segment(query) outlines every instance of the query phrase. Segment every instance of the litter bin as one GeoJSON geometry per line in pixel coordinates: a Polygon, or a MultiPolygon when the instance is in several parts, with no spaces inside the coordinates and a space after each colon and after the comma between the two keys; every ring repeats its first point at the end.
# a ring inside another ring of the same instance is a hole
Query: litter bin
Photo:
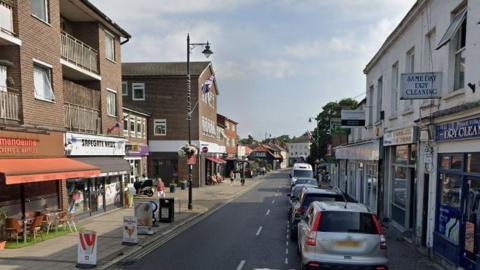
{"type": "Polygon", "coordinates": [[[162,222],[173,222],[174,220],[174,198],[162,198],[160,199],[159,216],[159,221],[162,222]]]}

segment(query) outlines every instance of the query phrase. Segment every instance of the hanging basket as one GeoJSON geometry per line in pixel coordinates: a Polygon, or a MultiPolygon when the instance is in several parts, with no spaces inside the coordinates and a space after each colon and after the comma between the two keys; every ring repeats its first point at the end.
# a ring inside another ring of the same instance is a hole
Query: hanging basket
{"type": "Polygon", "coordinates": [[[188,158],[197,155],[198,151],[196,147],[195,146],[186,144],[187,145],[182,146],[177,152],[180,157],[186,157],[188,158]]]}

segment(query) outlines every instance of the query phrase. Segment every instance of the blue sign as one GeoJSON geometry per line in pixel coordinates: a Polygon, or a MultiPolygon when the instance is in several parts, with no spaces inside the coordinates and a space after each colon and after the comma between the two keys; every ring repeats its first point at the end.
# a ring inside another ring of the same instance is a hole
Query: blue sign
{"type": "Polygon", "coordinates": [[[460,139],[480,137],[480,118],[473,119],[462,121],[452,122],[439,125],[436,126],[436,141],[441,141],[456,140],[460,139]]]}

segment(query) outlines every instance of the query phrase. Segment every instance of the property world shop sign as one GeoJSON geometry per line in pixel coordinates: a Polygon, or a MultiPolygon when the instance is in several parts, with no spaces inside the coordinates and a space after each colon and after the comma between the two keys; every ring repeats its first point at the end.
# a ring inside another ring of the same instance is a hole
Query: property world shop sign
{"type": "Polygon", "coordinates": [[[429,72],[427,73],[409,73],[401,74],[401,93],[400,100],[425,99],[432,99],[441,98],[442,73],[438,72],[429,72]]]}
{"type": "Polygon", "coordinates": [[[456,140],[470,138],[480,137],[480,118],[471,119],[462,121],[452,122],[441,124],[436,126],[436,141],[443,141],[456,140]]]}

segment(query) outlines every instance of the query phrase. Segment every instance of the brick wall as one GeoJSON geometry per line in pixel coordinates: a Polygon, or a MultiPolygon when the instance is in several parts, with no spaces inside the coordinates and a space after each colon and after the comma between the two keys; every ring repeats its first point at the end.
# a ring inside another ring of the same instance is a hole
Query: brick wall
{"type": "Polygon", "coordinates": [[[20,83],[22,96],[21,100],[23,104],[23,121],[25,125],[44,127],[51,129],[64,129],[64,123],[63,93],[62,72],[62,68],[59,61],[60,57],[60,45],[61,47],[59,0],[49,0],[49,22],[48,24],[36,18],[31,15],[30,1],[18,1],[18,25],[19,37],[22,41],[22,45],[20,49],[20,64],[21,78],[20,83]],[[54,90],[55,98],[55,102],[42,101],[34,98],[33,65],[33,59],[39,60],[52,66],[52,86],[54,90]]]}

